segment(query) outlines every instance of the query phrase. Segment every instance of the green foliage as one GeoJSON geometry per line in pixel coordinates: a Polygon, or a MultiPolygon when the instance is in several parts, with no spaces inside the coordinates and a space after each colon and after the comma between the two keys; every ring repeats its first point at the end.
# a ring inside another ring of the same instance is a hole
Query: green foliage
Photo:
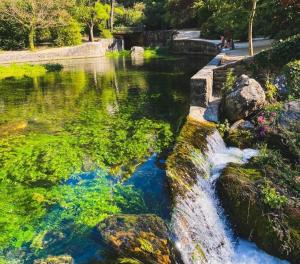
{"type": "Polygon", "coordinates": [[[108,39],[113,38],[113,36],[111,32],[107,29],[101,29],[101,36],[104,38],[108,39]]]}
{"type": "Polygon", "coordinates": [[[262,52],[261,52],[254,56],[254,65],[258,73],[269,71],[277,72],[285,65],[291,61],[300,59],[300,34],[287,38],[286,40],[280,41],[275,42],[271,48],[262,52]]]}
{"type": "Polygon", "coordinates": [[[266,205],[273,209],[279,209],[286,205],[287,201],[288,201],[287,197],[278,193],[275,188],[270,187],[270,185],[268,184],[264,185],[261,190],[263,196],[263,200],[266,205]]]}
{"type": "Polygon", "coordinates": [[[224,122],[225,123],[219,123],[217,126],[218,131],[219,131],[223,138],[229,131],[230,129],[230,124],[226,118],[224,122]]]}
{"type": "Polygon", "coordinates": [[[278,89],[272,82],[268,81],[267,81],[265,85],[266,95],[268,101],[272,101],[277,97],[278,93],[278,89]]]}
{"type": "Polygon", "coordinates": [[[255,157],[253,161],[253,165],[261,170],[264,174],[268,176],[267,180],[271,180],[275,184],[282,186],[291,194],[299,195],[300,191],[300,185],[295,183],[295,180],[300,171],[299,165],[293,163],[287,158],[283,157],[282,153],[277,149],[269,149],[265,144],[260,148],[260,152],[259,156],[255,157]]]}
{"type": "Polygon", "coordinates": [[[53,35],[53,39],[54,45],[61,47],[62,46],[70,46],[77,45],[81,44],[82,40],[81,30],[82,31],[80,24],[75,20],[73,18],[67,25],[54,29],[53,35]]]}
{"type": "Polygon", "coordinates": [[[231,68],[227,70],[226,75],[226,81],[223,86],[221,91],[222,93],[222,97],[226,96],[228,94],[233,91],[233,88],[237,78],[234,73],[233,69],[231,68]]]}
{"type": "Polygon", "coordinates": [[[128,27],[137,26],[141,25],[144,19],[144,15],[145,5],[144,3],[134,3],[134,5],[132,7],[124,8],[124,11],[120,13],[120,12],[116,14],[116,18],[115,25],[121,27],[123,26],[128,27]]]}
{"type": "Polygon", "coordinates": [[[287,96],[290,98],[294,98],[299,99],[300,97],[300,60],[295,60],[293,61],[288,63],[283,69],[283,73],[286,79],[287,87],[287,96]]]}
{"type": "Polygon", "coordinates": [[[24,48],[26,45],[26,31],[25,31],[19,27],[17,23],[10,21],[1,20],[1,17],[0,20],[0,49],[9,50],[15,50],[24,48]]]}

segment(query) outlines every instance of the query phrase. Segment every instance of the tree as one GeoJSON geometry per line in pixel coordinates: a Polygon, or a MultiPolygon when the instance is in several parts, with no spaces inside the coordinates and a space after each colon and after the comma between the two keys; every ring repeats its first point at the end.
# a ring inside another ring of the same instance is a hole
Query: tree
{"type": "Polygon", "coordinates": [[[110,0],[110,29],[112,33],[114,26],[114,12],[115,0],[110,0]]]}
{"type": "Polygon", "coordinates": [[[252,0],[252,6],[249,19],[248,26],[248,52],[250,56],[252,56],[254,55],[253,44],[253,26],[254,18],[256,13],[256,9],[258,0],[252,0]]]}
{"type": "Polygon", "coordinates": [[[105,22],[109,19],[110,6],[108,4],[104,4],[95,0],[79,0],[77,3],[77,16],[80,21],[87,25],[87,26],[89,30],[89,41],[93,42],[94,40],[94,29],[95,25],[105,22]]]}
{"type": "Polygon", "coordinates": [[[51,0],[1,0],[0,6],[1,18],[4,20],[12,21],[18,24],[25,29],[28,35],[29,48],[32,50],[35,48],[34,41],[36,30],[60,26],[65,24],[65,22],[69,17],[67,9],[70,5],[69,1],[51,0]]]}

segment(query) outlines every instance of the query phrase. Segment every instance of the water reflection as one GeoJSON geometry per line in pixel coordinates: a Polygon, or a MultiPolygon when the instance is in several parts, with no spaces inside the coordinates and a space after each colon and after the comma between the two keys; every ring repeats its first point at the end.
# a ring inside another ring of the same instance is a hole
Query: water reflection
{"type": "Polygon", "coordinates": [[[200,66],[203,62],[198,62],[194,65],[186,58],[167,60],[155,60],[133,65],[131,60],[121,60],[101,59],[63,61],[64,69],[61,73],[49,73],[42,77],[31,79],[8,79],[0,82],[0,186],[1,190],[0,197],[0,262],[8,263],[8,259],[17,260],[21,263],[32,263],[34,258],[67,253],[75,257],[78,263],[86,263],[92,256],[100,258],[104,255],[102,246],[93,232],[93,226],[108,215],[121,212],[137,213],[154,212],[168,219],[168,202],[164,171],[156,167],[154,158],[142,165],[152,154],[160,152],[171,144],[188,109],[189,78],[200,66]],[[134,176],[126,184],[122,184],[123,180],[131,176],[135,170],[134,176]],[[70,182],[70,174],[78,177],[74,184],[70,182]],[[158,199],[163,202],[161,207],[153,207],[158,199]],[[147,191],[152,184],[158,188],[147,191]],[[91,171],[102,173],[94,175],[91,171]]]}

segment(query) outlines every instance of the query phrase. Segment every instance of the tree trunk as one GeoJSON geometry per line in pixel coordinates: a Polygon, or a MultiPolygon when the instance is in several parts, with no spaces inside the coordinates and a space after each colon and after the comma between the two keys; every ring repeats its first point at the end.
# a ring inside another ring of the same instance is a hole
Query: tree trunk
{"type": "Polygon", "coordinates": [[[94,34],[93,30],[94,26],[95,25],[91,24],[89,26],[89,40],[90,42],[94,42],[94,34]]]}
{"type": "Polygon", "coordinates": [[[248,51],[250,56],[252,56],[254,55],[253,42],[253,24],[256,11],[257,1],[259,0],[252,0],[252,7],[249,19],[248,32],[248,45],[249,49],[248,51]]]}
{"type": "Polygon", "coordinates": [[[35,33],[33,28],[31,28],[29,32],[28,38],[29,44],[29,48],[31,51],[35,49],[34,42],[34,37],[35,33]]]}
{"type": "Polygon", "coordinates": [[[114,26],[114,12],[115,0],[110,0],[110,30],[112,33],[114,26]]]}

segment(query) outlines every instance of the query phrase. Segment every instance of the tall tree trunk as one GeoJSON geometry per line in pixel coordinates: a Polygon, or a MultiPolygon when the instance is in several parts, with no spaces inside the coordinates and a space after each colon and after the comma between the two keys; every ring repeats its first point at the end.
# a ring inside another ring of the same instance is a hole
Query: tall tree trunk
{"type": "Polygon", "coordinates": [[[94,26],[95,25],[91,24],[89,26],[89,40],[90,42],[94,42],[94,26]]]}
{"type": "Polygon", "coordinates": [[[110,0],[110,29],[112,33],[114,26],[114,12],[115,0],[110,0]]]}
{"type": "Polygon", "coordinates": [[[248,45],[249,49],[248,51],[250,56],[252,56],[254,55],[253,42],[253,24],[256,11],[257,3],[258,0],[252,0],[252,7],[249,19],[248,32],[248,40],[249,44],[248,45]]]}
{"type": "Polygon", "coordinates": [[[35,48],[34,44],[34,40],[35,32],[33,28],[30,28],[28,38],[29,44],[29,48],[30,50],[34,50],[35,48]]]}

